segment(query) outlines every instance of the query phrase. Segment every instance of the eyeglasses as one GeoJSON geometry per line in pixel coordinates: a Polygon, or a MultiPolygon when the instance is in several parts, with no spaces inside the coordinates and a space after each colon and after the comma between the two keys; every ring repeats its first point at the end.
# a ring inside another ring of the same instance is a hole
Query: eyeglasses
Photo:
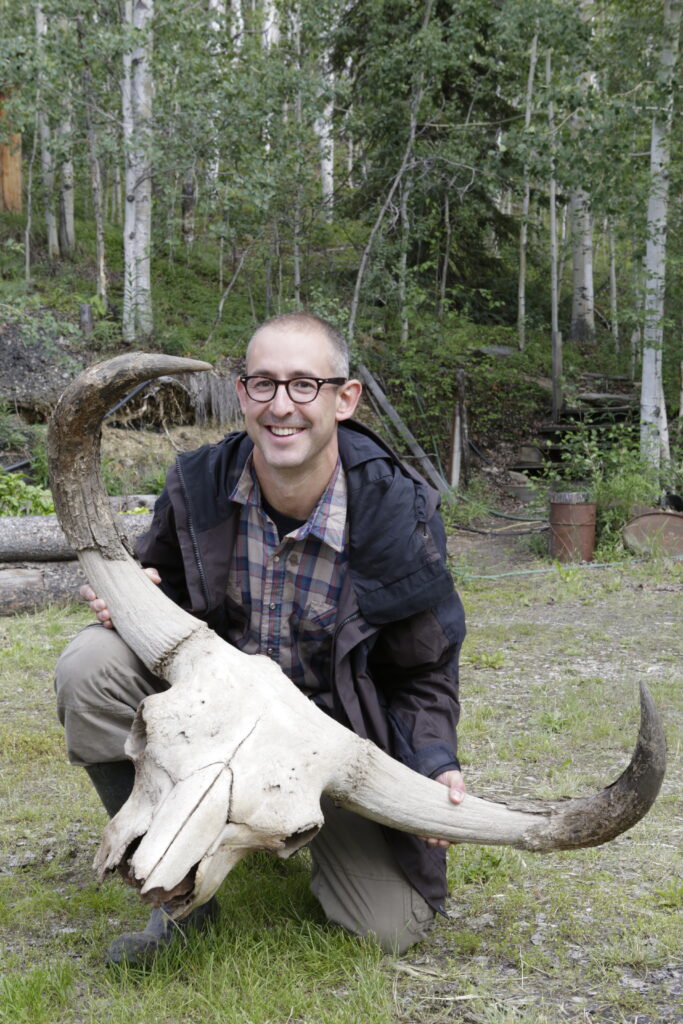
{"type": "Polygon", "coordinates": [[[279,386],[284,386],[290,399],[297,404],[305,404],[314,401],[317,397],[321,388],[325,384],[332,384],[339,386],[347,382],[347,378],[342,377],[324,378],[298,377],[287,380],[278,380],[264,376],[252,375],[242,375],[239,379],[243,385],[249,398],[256,402],[265,403],[270,401],[275,397],[279,386]]]}

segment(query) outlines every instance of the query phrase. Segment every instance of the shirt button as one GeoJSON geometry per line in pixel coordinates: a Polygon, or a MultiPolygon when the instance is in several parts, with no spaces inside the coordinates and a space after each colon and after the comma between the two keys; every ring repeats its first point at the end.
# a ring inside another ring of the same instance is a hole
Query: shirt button
{"type": "Polygon", "coordinates": [[[273,559],[274,563],[279,563],[280,559],[280,557],[279,555],[275,555],[273,559]]]}
{"type": "Polygon", "coordinates": [[[266,652],[268,655],[272,655],[274,650],[272,647],[268,647],[267,649],[266,647],[266,652]]]}
{"type": "Polygon", "coordinates": [[[276,602],[275,604],[274,602],[269,604],[269,609],[271,610],[275,610],[276,608],[276,602]]]}

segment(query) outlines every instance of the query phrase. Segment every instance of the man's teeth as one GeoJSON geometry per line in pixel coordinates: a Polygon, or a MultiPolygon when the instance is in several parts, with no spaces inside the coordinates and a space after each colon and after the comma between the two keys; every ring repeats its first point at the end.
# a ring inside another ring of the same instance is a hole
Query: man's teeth
{"type": "Polygon", "coordinates": [[[301,428],[293,427],[278,427],[272,426],[268,429],[277,436],[289,436],[299,432],[301,428]]]}

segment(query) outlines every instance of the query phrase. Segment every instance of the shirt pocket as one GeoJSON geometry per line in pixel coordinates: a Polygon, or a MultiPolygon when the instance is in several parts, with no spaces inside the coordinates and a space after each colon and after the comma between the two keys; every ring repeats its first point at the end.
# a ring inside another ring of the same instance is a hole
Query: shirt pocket
{"type": "Polygon", "coordinates": [[[337,614],[337,606],[318,601],[309,603],[304,609],[294,609],[290,618],[291,642],[296,649],[306,675],[314,677],[319,684],[325,684],[329,678],[331,649],[337,614]]]}

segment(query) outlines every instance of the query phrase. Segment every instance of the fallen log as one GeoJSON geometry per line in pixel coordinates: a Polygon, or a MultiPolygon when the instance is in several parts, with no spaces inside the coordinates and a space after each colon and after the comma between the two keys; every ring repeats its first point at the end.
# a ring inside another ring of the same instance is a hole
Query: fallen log
{"type": "Polygon", "coordinates": [[[20,565],[14,564],[0,564],[0,616],[4,617],[37,611],[51,604],[61,604],[79,600],[78,593],[79,588],[86,580],[77,560],[57,562],[27,562],[20,565]]]}
{"type": "MultiPolygon", "coordinates": [[[[76,554],[65,538],[56,515],[0,517],[0,562],[48,562],[71,561],[76,559],[76,554]]],[[[147,530],[151,523],[152,513],[129,514],[119,513],[116,517],[117,526],[120,534],[132,544],[139,535],[147,530]]]]}

